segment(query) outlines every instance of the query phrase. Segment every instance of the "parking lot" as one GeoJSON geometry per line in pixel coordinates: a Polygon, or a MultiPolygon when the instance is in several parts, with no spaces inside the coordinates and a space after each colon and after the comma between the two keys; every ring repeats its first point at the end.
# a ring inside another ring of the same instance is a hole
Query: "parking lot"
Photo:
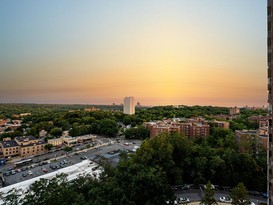
{"type": "Polygon", "coordinates": [[[2,167],[0,171],[2,171],[5,181],[5,186],[13,184],[48,173],[52,172],[57,170],[80,162],[85,159],[89,159],[92,160],[100,156],[105,158],[112,158],[118,162],[118,155],[120,150],[131,151],[133,150],[135,145],[140,145],[141,141],[138,140],[130,141],[119,140],[119,142],[115,142],[107,138],[101,138],[96,141],[95,146],[91,145],[90,143],[80,144],[74,147],[72,152],[67,153],[62,150],[58,150],[54,152],[51,152],[42,156],[37,157],[33,157],[33,163],[27,166],[15,168],[13,164],[8,164],[2,167]]]}

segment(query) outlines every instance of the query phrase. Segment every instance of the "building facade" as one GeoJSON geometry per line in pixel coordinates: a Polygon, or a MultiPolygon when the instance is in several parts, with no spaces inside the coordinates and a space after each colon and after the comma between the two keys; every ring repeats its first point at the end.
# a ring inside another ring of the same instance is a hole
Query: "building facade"
{"type": "Polygon", "coordinates": [[[273,182],[272,167],[272,139],[272,106],[273,100],[272,102],[273,97],[272,92],[272,68],[273,64],[272,47],[272,41],[273,33],[272,24],[273,19],[272,0],[268,0],[267,3],[267,29],[268,33],[267,37],[267,64],[268,84],[268,112],[269,116],[268,143],[268,196],[269,194],[268,200],[268,204],[271,205],[273,200],[273,191],[272,186],[273,182]]]}
{"type": "Polygon", "coordinates": [[[229,115],[233,116],[234,115],[240,114],[240,109],[236,107],[230,107],[229,110],[229,115]]]}
{"type": "Polygon", "coordinates": [[[135,114],[135,108],[134,97],[125,97],[124,99],[123,112],[124,114],[128,114],[130,115],[135,114]]]}
{"type": "Polygon", "coordinates": [[[11,157],[14,156],[19,155],[19,148],[20,148],[18,144],[15,140],[11,140],[10,138],[4,138],[2,142],[0,142],[0,148],[3,156],[7,158],[7,157],[11,157]]]}
{"type": "Polygon", "coordinates": [[[150,138],[154,138],[158,135],[162,133],[166,133],[170,134],[175,133],[179,133],[183,134],[188,137],[204,137],[209,136],[210,132],[210,126],[206,122],[202,122],[198,119],[189,119],[185,121],[187,122],[180,122],[174,121],[170,119],[167,119],[167,120],[145,123],[145,127],[150,129],[150,138]]]}
{"type": "Polygon", "coordinates": [[[1,142],[0,143],[0,148],[3,156],[6,157],[18,156],[19,155],[21,157],[33,156],[47,152],[46,151],[46,149],[44,147],[46,143],[43,141],[39,140],[32,136],[25,136],[21,137],[15,137],[14,140],[8,139],[4,140],[1,142]]]}

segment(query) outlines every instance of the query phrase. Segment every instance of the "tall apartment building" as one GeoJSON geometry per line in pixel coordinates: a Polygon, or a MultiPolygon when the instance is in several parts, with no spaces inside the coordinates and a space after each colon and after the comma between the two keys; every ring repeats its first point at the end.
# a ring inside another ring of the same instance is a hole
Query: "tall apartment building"
{"type": "Polygon", "coordinates": [[[272,70],[273,62],[272,50],[273,46],[272,47],[273,30],[272,25],[273,27],[273,17],[272,2],[273,0],[268,0],[267,3],[267,29],[268,33],[267,44],[267,63],[268,83],[268,100],[269,106],[268,105],[269,122],[269,127],[268,134],[269,132],[268,139],[268,173],[268,196],[269,194],[268,200],[268,204],[271,205],[273,200],[273,186],[272,188],[273,182],[273,176],[272,169],[273,159],[272,154],[273,150],[272,143],[272,116],[273,118],[272,111],[273,98],[272,85],[272,80],[273,74],[272,70]]]}
{"type": "Polygon", "coordinates": [[[128,114],[130,115],[135,114],[135,110],[134,97],[125,97],[124,100],[123,112],[124,114],[128,114]]]}
{"type": "Polygon", "coordinates": [[[230,107],[229,110],[229,114],[232,115],[236,115],[240,113],[240,109],[236,107],[230,107]]]}

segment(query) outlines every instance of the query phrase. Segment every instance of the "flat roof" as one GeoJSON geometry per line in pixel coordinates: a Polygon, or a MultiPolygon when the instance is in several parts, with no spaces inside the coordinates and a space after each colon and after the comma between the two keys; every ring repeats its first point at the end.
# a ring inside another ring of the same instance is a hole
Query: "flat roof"
{"type": "Polygon", "coordinates": [[[88,159],[87,160],[83,160],[82,162],[63,168],[55,171],[30,179],[17,183],[1,188],[0,187],[0,192],[4,194],[8,193],[11,190],[15,188],[16,189],[22,189],[24,192],[27,191],[28,187],[35,182],[43,178],[46,179],[51,179],[55,177],[56,175],[61,174],[63,173],[68,175],[67,178],[68,181],[71,181],[79,176],[87,174],[93,174],[93,178],[94,177],[98,178],[102,172],[102,168],[99,168],[93,171],[92,169],[98,165],[99,164],[95,163],[90,164],[91,161],[88,159]]]}
{"type": "Polygon", "coordinates": [[[24,136],[20,137],[16,137],[14,138],[20,142],[22,142],[30,140],[35,140],[37,139],[33,136],[24,136]]]}
{"type": "Polygon", "coordinates": [[[2,141],[1,143],[3,147],[3,148],[7,148],[19,146],[17,142],[14,140],[9,140],[7,141],[2,141]]]}
{"type": "Polygon", "coordinates": [[[27,147],[39,145],[43,144],[47,144],[46,143],[45,141],[37,141],[39,142],[31,143],[26,145],[22,145],[19,147],[27,147]]]}

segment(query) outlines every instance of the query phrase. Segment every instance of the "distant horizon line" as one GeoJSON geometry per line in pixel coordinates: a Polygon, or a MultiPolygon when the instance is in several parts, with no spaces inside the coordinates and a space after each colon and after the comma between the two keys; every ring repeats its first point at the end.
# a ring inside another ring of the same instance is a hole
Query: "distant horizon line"
{"type": "MultiPolygon", "coordinates": [[[[91,103],[53,103],[31,102],[0,102],[0,104],[29,104],[46,105],[87,105],[104,106],[121,106],[124,104],[122,103],[103,104],[91,103]]],[[[268,105],[258,106],[247,106],[249,105],[241,106],[236,106],[238,105],[233,106],[229,106],[211,105],[199,105],[197,104],[193,105],[179,104],[175,104],[157,105],[150,105],[140,104],[140,107],[158,107],[175,106],[184,106],[191,107],[195,106],[208,107],[208,106],[215,107],[225,107],[229,108],[230,107],[247,108],[268,108],[268,105]]]]}

